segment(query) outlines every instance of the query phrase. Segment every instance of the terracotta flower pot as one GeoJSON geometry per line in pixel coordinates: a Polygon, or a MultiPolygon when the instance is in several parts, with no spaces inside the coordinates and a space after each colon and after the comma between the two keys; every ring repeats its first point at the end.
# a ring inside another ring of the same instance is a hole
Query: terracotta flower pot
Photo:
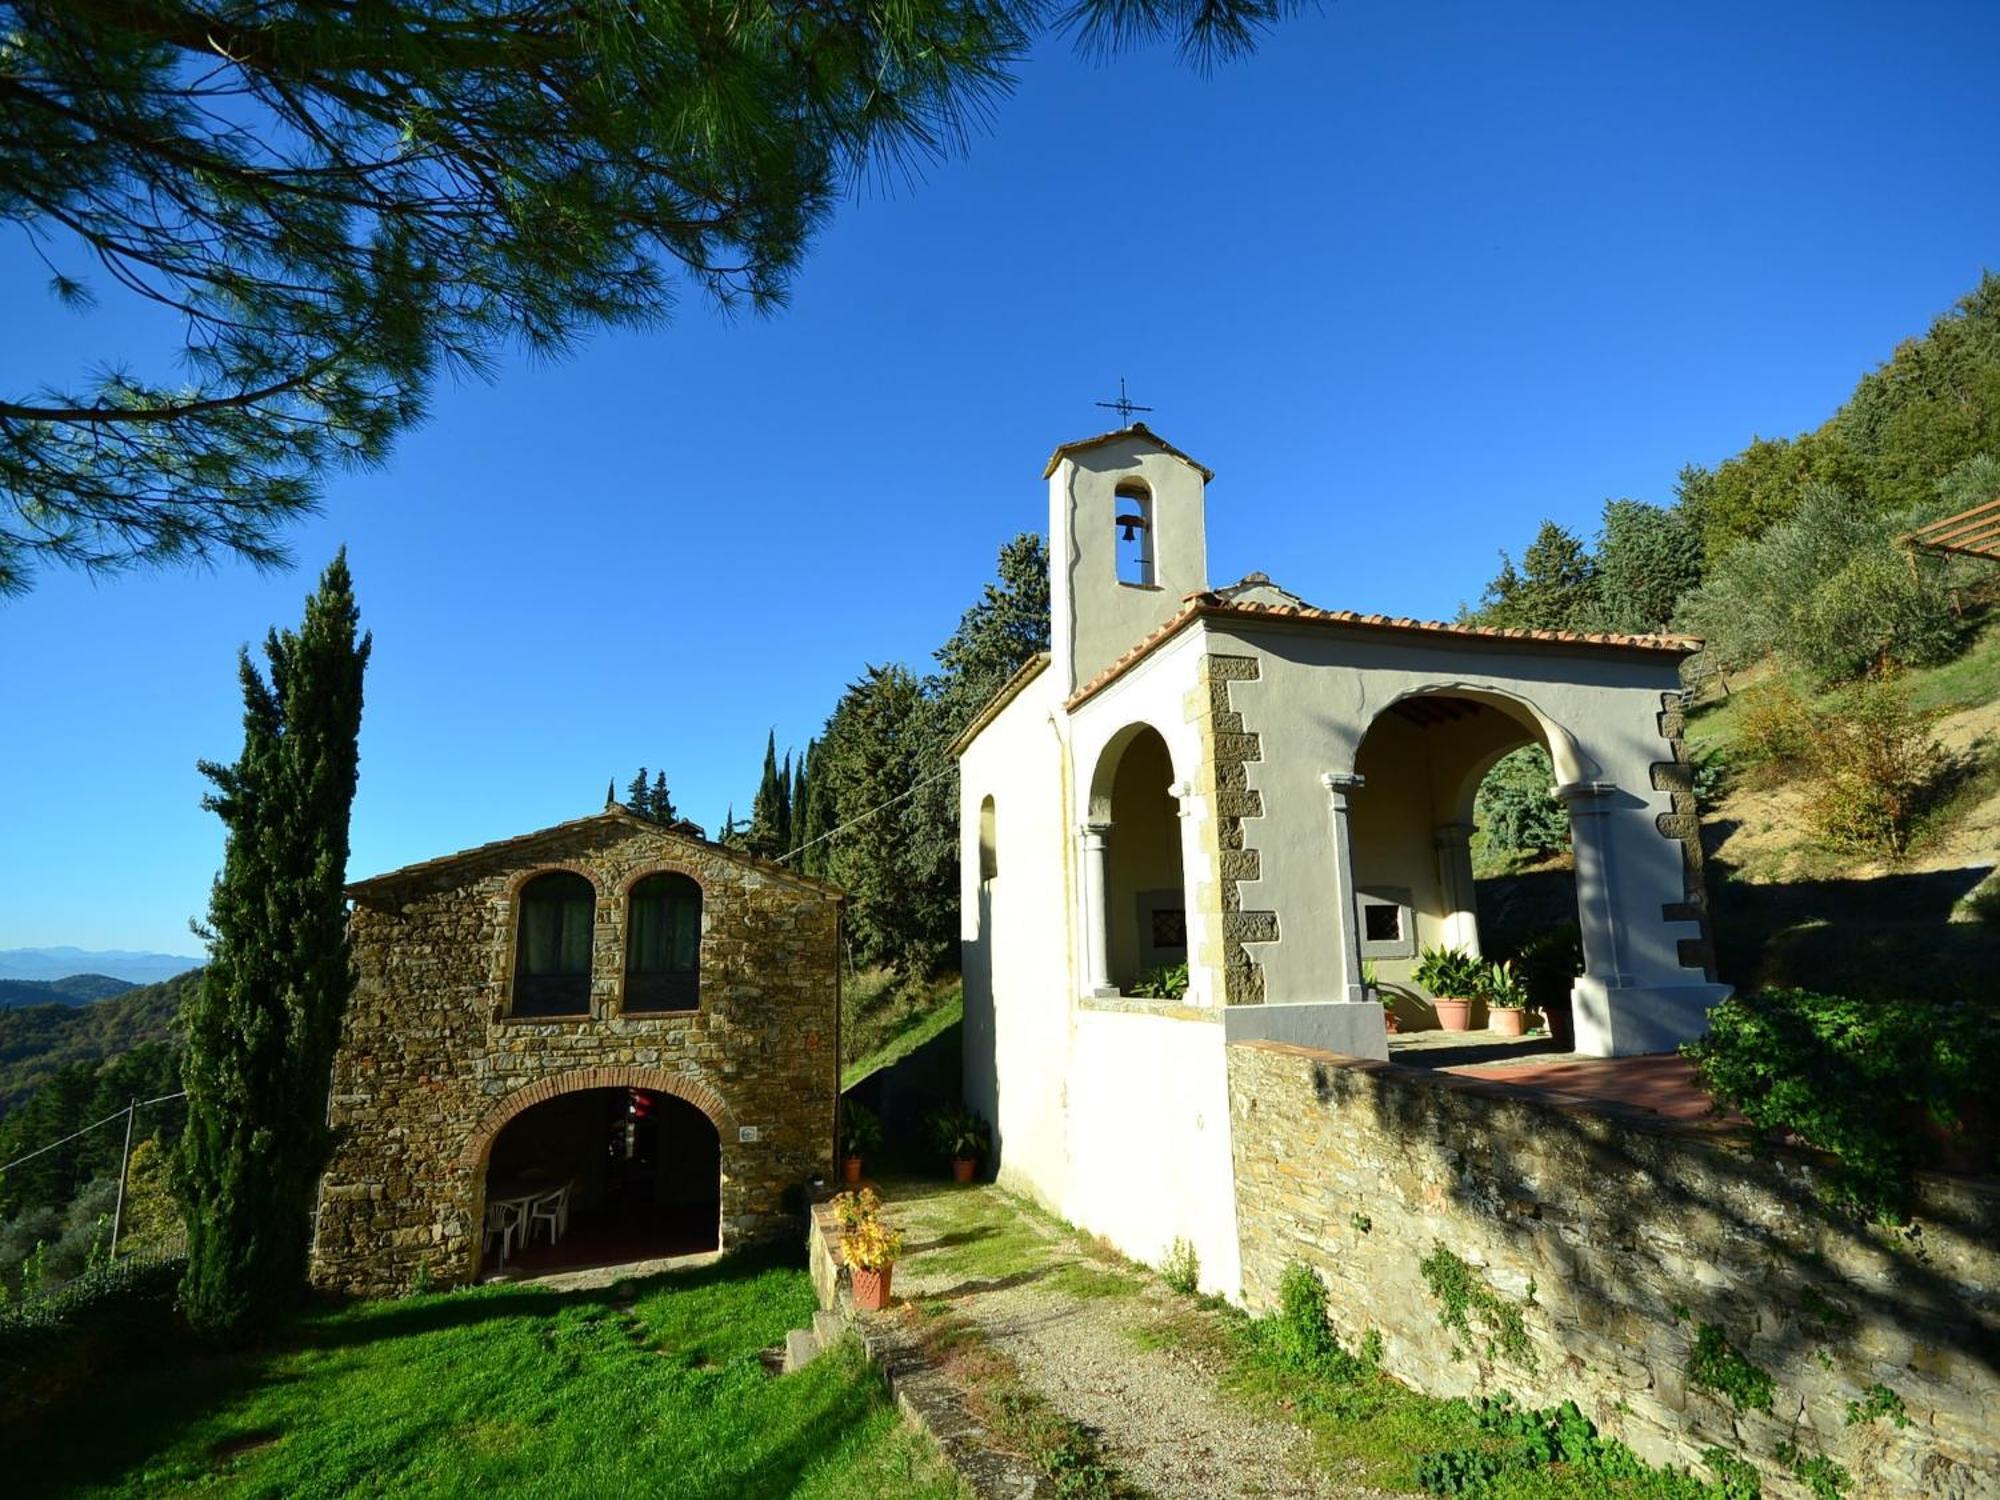
{"type": "Polygon", "coordinates": [[[864,1311],[879,1312],[886,1308],[890,1300],[893,1265],[877,1269],[851,1268],[852,1287],[857,1307],[864,1311]]]}
{"type": "Polygon", "coordinates": [[[862,1179],[863,1159],[859,1154],[844,1157],[842,1172],[842,1179],[845,1184],[851,1185],[858,1184],[862,1179]]]}
{"type": "Polygon", "coordinates": [[[1489,1008],[1489,1029],[1492,1034],[1516,1037],[1525,1035],[1525,1009],[1518,1007],[1496,1007],[1489,1008]]]}
{"type": "Polygon", "coordinates": [[[952,1161],[953,1180],[957,1183],[963,1184],[973,1182],[977,1163],[975,1159],[959,1157],[952,1161]]]}
{"type": "Polygon", "coordinates": [[[1472,1002],[1467,998],[1435,997],[1432,1002],[1438,1018],[1440,1029],[1451,1032],[1468,1031],[1472,1002]]]}
{"type": "Polygon", "coordinates": [[[1399,1034],[1401,1030],[1400,1018],[1392,1008],[1384,1007],[1384,1014],[1385,1031],[1389,1034],[1399,1034]]]}

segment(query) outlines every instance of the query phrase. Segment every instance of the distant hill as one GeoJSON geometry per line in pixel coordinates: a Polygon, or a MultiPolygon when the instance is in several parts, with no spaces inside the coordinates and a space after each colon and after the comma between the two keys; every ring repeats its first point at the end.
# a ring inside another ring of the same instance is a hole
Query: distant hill
{"type": "Polygon", "coordinates": [[[151,952],[115,950],[87,950],[66,946],[0,950],[0,980],[52,981],[82,975],[106,976],[137,984],[159,983],[201,965],[202,958],[151,952]]]}
{"type": "Polygon", "coordinates": [[[0,1008],[47,1004],[81,1005],[116,996],[137,987],[133,982],[100,974],[77,974],[55,980],[0,979],[0,1008]]]}
{"type": "Polygon", "coordinates": [[[22,1102],[41,1082],[63,1064],[114,1057],[145,1041],[171,1039],[173,1018],[201,978],[198,968],[160,983],[128,989],[112,997],[85,1004],[57,1003],[0,1008],[0,1116],[22,1102]]]}

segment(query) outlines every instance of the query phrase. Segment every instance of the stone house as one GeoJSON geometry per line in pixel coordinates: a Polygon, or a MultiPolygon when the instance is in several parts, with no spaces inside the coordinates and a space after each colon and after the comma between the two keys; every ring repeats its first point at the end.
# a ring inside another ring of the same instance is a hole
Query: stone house
{"type": "Polygon", "coordinates": [[[1711,973],[1695,810],[1680,734],[1678,663],[1697,643],[1678,638],[1492,630],[1312,608],[1258,574],[1216,590],[1207,577],[1204,494],[1211,471],[1139,425],[1058,448],[1050,462],[1051,652],[1028,663],[960,735],[966,1098],[994,1121],[1001,1177],[1138,1258],[1156,1262],[1176,1236],[1196,1245],[1207,1287],[1234,1297],[1240,1286],[1225,1046],[1255,1040],[1308,1045],[1358,1059],[1387,1057],[1383,1008],[1365,999],[1363,962],[1405,984],[1423,946],[1480,947],[1469,843],[1476,788],[1501,756],[1530,743],[1547,749],[1571,821],[1583,970],[1572,991],[1576,1049],[1596,1056],[1658,1051],[1700,1033],[1707,1009],[1729,992],[1711,973]],[[1185,991],[1151,999],[1134,992],[1185,962],[1185,991]]]}
{"type": "Polygon", "coordinates": [[[400,1291],[421,1274],[442,1285],[476,1279],[500,1254],[482,1235],[487,1199],[520,1184],[570,1187],[565,1253],[620,1260],[734,1246],[797,1230],[804,1186],[832,1169],[838,1083],[840,893],[828,885],[704,839],[692,825],[661,827],[611,803],[599,814],[352,883],[352,951],[358,975],[334,1067],[329,1116],[338,1144],[321,1186],[312,1270],[318,1286],[372,1295],[400,1291]]]}

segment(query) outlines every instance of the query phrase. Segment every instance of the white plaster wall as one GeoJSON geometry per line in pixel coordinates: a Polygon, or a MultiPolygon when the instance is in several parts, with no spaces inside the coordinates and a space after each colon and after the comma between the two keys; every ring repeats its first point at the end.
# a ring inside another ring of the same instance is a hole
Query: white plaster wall
{"type": "Polygon", "coordinates": [[[1050,713],[1058,707],[1055,672],[1046,670],[989,723],[961,757],[962,958],[965,989],[964,1088],[967,1105],[992,1121],[1001,1179],[1053,1205],[1061,1200],[1067,1178],[1067,1095],[1071,996],[1074,992],[1069,945],[1068,893],[1070,884],[1063,747],[1050,713]],[[995,798],[997,879],[981,888],[977,856],[981,802],[989,794],[995,798]]]}
{"type": "MultiPolygon", "coordinates": [[[[1317,1002],[1337,997],[1341,970],[1329,843],[1331,827],[1321,773],[1353,771],[1360,741],[1375,718],[1396,699],[1422,689],[1496,694],[1514,701],[1553,731],[1559,772],[1566,779],[1611,782],[1599,830],[1610,873],[1609,884],[1590,889],[1579,862],[1580,915],[1599,981],[1621,978],[1632,1016],[1672,1016],[1671,1030],[1692,1034],[1704,1009],[1727,992],[1678,962],[1677,940],[1699,935],[1696,923],[1665,921],[1661,906],[1683,899],[1681,850],[1657,831],[1656,818],[1670,810],[1670,794],[1650,788],[1650,767],[1670,754],[1657,729],[1662,694],[1678,687],[1672,658],[1414,636],[1210,620],[1211,650],[1258,657],[1260,678],[1234,684],[1231,701],[1260,739],[1263,759],[1248,768],[1250,783],[1262,796],[1264,816],[1246,825],[1246,841],[1261,854],[1260,879],[1241,886],[1243,908],[1277,910],[1281,940],[1250,949],[1265,970],[1267,998],[1276,1002],[1317,1002]]],[[[1653,1050],[1672,1041],[1655,1029],[1628,1026],[1622,1038],[1597,1035],[1581,1010],[1578,1045],[1606,1051],[1653,1050]]],[[[1358,810],[1370,794],[1365,787],[1351,794],[1358,810]]]]}
{"type": "Polygon", "coordinates": [[[1178,611],[1186,594],[1207,589],[1203,475],[1144,435],[1133,435],[1097,445],[1065,457],[1050,475],[1052,666],[1064,698],[1178,611]],[[1149,588],[1121,584],[1117,579],[1116,486],[1122,479],[1142,479],[1153,494],[1156,584],[1149,588]]]}
{"type": "Polygon", "coordinates": [[[1086,1010],[1077,1014],[1071,1111],[1072,1175],[1058,1209],[1066,1218],[1137,1259],[1158,1266],[1176,1236],[1190,1240],[1199,1255],[1202,1289],[1232,1298],[1241,1295],[1223,1027],[1216,1022],[1086,1010]]]}

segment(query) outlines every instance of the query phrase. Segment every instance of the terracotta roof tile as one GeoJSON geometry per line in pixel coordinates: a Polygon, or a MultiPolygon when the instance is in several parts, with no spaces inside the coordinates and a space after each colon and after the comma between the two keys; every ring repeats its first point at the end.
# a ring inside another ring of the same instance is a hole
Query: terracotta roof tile
{"type": "Polygon", "coordinates": [[[1259,620],[1278,619],[1324,625],[1451,638],[1493,640],[1686,656],[1702,648],[1699,638],[1677,635],[1636,635],[1605,632],[1579,632],[1485,627],[1290,604],[1274,605],[1230,601],[1216,592],[1189,594],[1179,612],[1080,687],[1069,698],[1065,707],[1074,709],[1117,678],[1196,618],[1259,620]]]}
{"type": "Polygon", "coordinates": [[[347,884],[344,892],[354,900],[380,895],[465,862],[529,847],[539,842],[579,831],[593,825],[620,826],[657,834],[667,834],[698,845],[713,854],[843,900],[845,893],[837,886],[796,871],[783,864],[705,839],[699,826],[686,821],[666,826],[640,816],[622,804],[611,803],[600,813],[422,861],[347,884]]]}

